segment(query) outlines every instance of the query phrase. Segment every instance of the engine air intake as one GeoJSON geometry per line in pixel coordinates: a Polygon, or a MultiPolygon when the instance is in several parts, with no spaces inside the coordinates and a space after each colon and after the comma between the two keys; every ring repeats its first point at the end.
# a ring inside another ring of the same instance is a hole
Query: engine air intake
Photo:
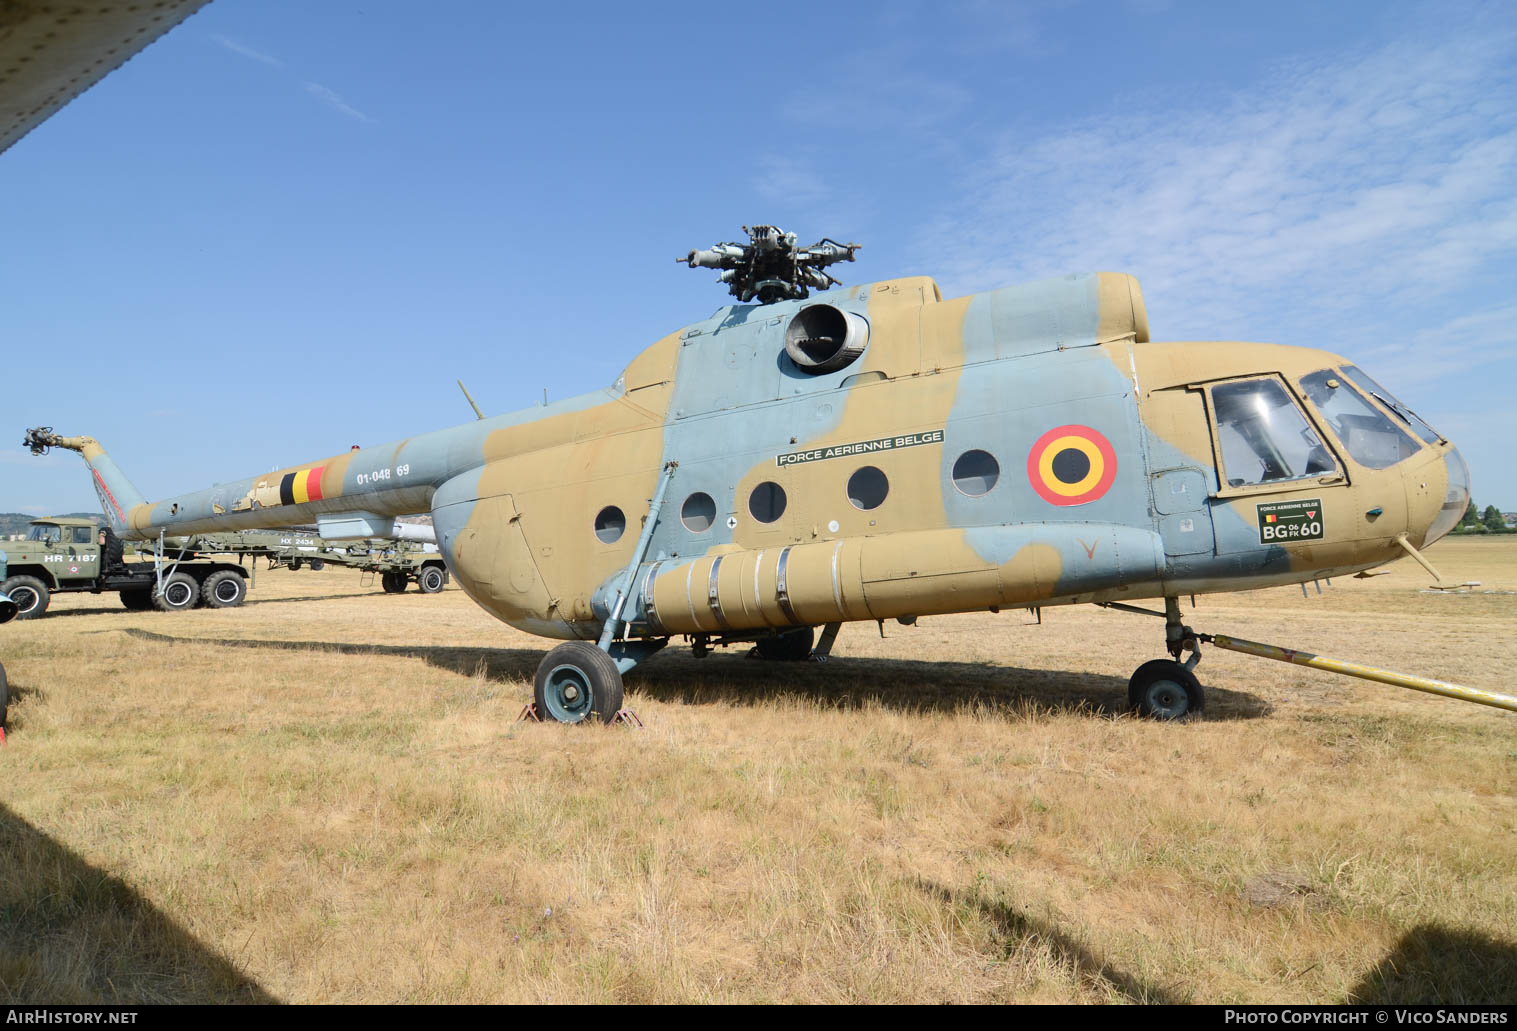
{"type": "Polygon", "coordinates": [[[814,304],[803,309],[792,319],[786,331],[785,344],[787,354],[802,371],[815,375],[833,372],[848,366],[862,353],[868,343],[869,329],[867,321],[860,316],[829,304],[814,304]]]}

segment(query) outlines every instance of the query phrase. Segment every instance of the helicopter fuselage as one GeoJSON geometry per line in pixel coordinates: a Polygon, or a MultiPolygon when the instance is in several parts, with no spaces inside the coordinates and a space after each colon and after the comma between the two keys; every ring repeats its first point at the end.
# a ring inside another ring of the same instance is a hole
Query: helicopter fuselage
{"type": "Polygon", "coordinates": [[[157,504],[140,503],[101,451],[93,461],[104,507],[128,536],[207,531],[432,512],[440,548],[459,583],[483,608],[516,627],[545,637],[595,639],[611,611],[661,476],[670,482],[623,612],[629,637],[723,633],[1000,608],[1222,592],[1343,575],[1400,557],[1399,535],[1419,547],[1450,529],[1468,504],[1468,475],[1454,447],[1374,388],[1344,359],[1323,350],[1267,344],[1150,341],[1142,293],[1131,276],[1104,273],[1064,277],[946,301],[925,276],[846,288],[806,301],[730,306],[647,347],[609,389],[223,485],[157,504]],[[839,368],[819,372],[792,361],[785,334],[800,311],[821,303],[853,316],[868,336],[858,355],[839,368]]]}

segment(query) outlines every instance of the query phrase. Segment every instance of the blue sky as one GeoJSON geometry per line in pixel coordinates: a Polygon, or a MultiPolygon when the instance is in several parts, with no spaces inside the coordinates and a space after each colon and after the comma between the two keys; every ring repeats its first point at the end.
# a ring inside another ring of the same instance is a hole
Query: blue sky
{"type": "MultiPolygon", "coordinates": [[[[1477,502],[1517,508],[1517,10],[1511,4],[1094,2],[885,4],[693,4],[311,3],[216,0],[0,157],[0,344],[6,367],[5,435],[39,424],[99,437],[149,498],[466,421],[471,415],[453,380],[462,377],[488,414],[607,385],[640,348],[724,302],[710,272],[685,270],[672,259],[761,221],[865,244],[845,282],[931,273],[949,296],[1073,270],[1129,270],[1143,283],[1155,339],[1249,339],[1318,346],[1348,354],[1454,439],[1470,460],[1477,502]]],[[[0,511],[94,510],[96,501],[75,455],[33,456],[0,446],[0,511]]]]}

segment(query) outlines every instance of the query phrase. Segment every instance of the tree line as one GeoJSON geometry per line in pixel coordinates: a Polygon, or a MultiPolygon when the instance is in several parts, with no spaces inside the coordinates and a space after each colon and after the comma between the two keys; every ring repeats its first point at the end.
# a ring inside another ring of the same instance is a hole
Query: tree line
{"type": "Polygon", "coordinates": [[[1515,533],[1517,529],[1507,527],[1503,514],[1493,505],[1488,505],[1482,513],[1472,499],[1455,532],[1476,533],[1515,533]]]}

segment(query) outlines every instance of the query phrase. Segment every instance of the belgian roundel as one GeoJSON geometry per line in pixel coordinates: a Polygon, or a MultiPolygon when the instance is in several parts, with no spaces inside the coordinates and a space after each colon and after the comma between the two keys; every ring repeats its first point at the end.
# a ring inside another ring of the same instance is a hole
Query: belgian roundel
{"type": "Polygon", "coordinates": [[[1038,438],[1028,455],[1027,472],[1029,481],[1041,498],[1056,506],[1073,506],[1092,502],[1105,495],[1115,480],[1117,461],[1114,449],[1105,436],[1088,426],[1069,424],[1051,429],[1038,438]]]}

